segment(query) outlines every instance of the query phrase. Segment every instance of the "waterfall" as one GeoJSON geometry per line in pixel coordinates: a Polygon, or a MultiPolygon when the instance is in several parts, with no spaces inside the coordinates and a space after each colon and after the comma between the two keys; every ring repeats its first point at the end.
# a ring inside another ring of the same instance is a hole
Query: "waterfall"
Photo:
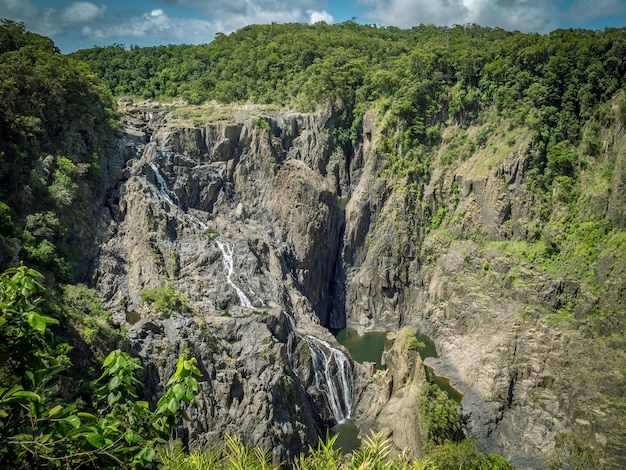
{"type": "Polygon", "coordinates": [[[233,257],[234,251],[232,247],[225,242],[222,242],[216,239],[216,243],[222,253],[224,268],[226,273],[227,283],[237,291],[241,307],[254,308],[250,300],[245,294],[231,279],[234,271],[234,261],[233,257]]]}
{"type": "Polygon", "coordinates": [[[308,334],[305,339],[310,351],[318,389],[324,392],[328,400],[330,410],[337,423],[341,423],[351,417],[353,378],[351,365],[346,355],[338,349],[334,348],[328,343],[308,334]]]}
{"type": "Polygon", "coordinates": [[[163,177],[159,169],[155,164],[151,162],[150,165],[155,174],[159,188],[161,196],[167,201],[171,204],[180,207],[180,202],[175,194],[174,195],[176,202],[173,201],[170,196],[170,192],[167,183],[163,177]]]}
{"type": "Polygon", "coordinates": [[[284,311],[285,317],[286,315],[289,331],[290,333],[294,333],[297,334],[297,329],[294,318],[289,313],[285,312],[284,311]]]}
{"type": "Polygon", "coordinates": [[[196,217],[184,211],[181,206],[180,201],[174,192],[172,194],[175,200],[170,197],[170,191],[168,186],[158,167],[154,163],[150,163],[150,166],[154,172],[158,184],[161,197],[171,204],[176,206],[184,212],[186,217],[191,218],[194,222],[198,224],[201,230],[207,230],[208,226],[202,221],[196,217]]]}
{"type": "Polygon", "coordinates": [[[203,222],[197,218],[193,216],[191,216],[199,225],[202,230],[206,231],[208,228],[208,226],[203,222]]]}
{"type": "Polygon", "coordinates": [[[333,417],[337,423],[343,423],[351,417],[353,389],[353,376],[351,364],[348,358],[341,350],[334,348],[327,342],[310,335],[303,337],[298,333],[294,318],[289,313],[284,312],[287,319],[287,327],[289,331],[288,345],[287,349],[289,362],[292,367],[292,351],[294,347],[294,341],[296,337],[304,340],[309,348],[317,388],[325,394],[333,417]]]}

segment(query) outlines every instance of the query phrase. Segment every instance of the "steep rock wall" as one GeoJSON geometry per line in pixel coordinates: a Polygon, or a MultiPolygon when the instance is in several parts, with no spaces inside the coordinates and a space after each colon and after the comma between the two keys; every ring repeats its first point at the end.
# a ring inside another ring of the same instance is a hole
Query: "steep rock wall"
{"type": "MultiPolygon", "coordinates": [[[[349,324],[360,329],[380,328],[395,329],[408,324],[434,338],[440,358],[428,360],[438,374],[447,376],[464,395],[463,410],[470,431],[487,451],[500,453],[522,468],[543,468],[584,447],[595,456],[619,467],[624,437],[615,414],[625,416],[620,400],[626,384],[620,369],[625,356],[608,352],[606,344],[598,345],[594,338],[592,322],[584,320],[594,307],[614,311],[624,303],[615,296],[625,285],[614,276],[606,276],[601,298],[567,275],[549,275],[533,263],[506,256],[494,243],[515,240],[531,243],[537,238],[540,204],[526,183],[526,167],[533,144],[530,133],[521,133],[515,146],[493,166],[480,149],[457,165],[443,163],[444,141],[424,185],[422,205],[411,209],[402,181],[380,178],[385,158],[377,147],[379,131],[372,116],[364,120],[364,133],[372,139],[363,149],[361,177],[346,208],[346,307],[349,324]],[[550,320],[552,314],[567,305],[580,320],[569,326],[550,320]],[[440,226],[433,226],[434,214],[445,214],[440,226]],[[593,366],[593,358],[602,358],[602,366],[593,366]],[[407,230],[412,218],[418,222],[407,230]]],[[[603,132],[605,154],[600,158],[615,162],[609,200],[593,199],[617,224],[621,223],[621,204],[624,131],[618,123],[603,132]]],[[[606,269],[622,272],[620,261],[610,257],[606,269]]]]}
{"type": "MultiPolygon", "coordinates": [[[[193,418],[182,433],[192,446],[218,446],[226,434],[240,435],[246,444],[273,449],[276,462],[290,459],[315,444],[336,421],[325,392],[314,372],[308,334],[340,347],[325,327],[340,329],[346,324],[342,304],[335,301],[337,271],[345,219],[338,199],[344,171],[340,169],[331,131],[335,117],[330,112],[313,115],[260,113],[243,108],[225,120],[219,119],[197,126],[184,126],[169,114],[129,113],[125,138],[120,140],[117,155],[110,161],[107,203],[102,211],[101,252],[92,262],[91,279],[115,314],[117,322],[130,324],[129,340],[132,350],[141,357],[147,370],[147,394],[154,400],[172,371],[179,353],[186,347],[199,360],[201,369],[199,406],[190,408],[193,418]],[[174,296],[173,307],[165,311],[141,297],[145,291],[174,296]],[[290,318],[294,317],[298,332],[291,331],[290,318]]],[[[369,370],[357,368],[359,389],[367,388],[371,380],[369,370]]],[[[365,394],[370,399],[388,392],[374,387],[365,394]]],[[[372,411],[375,417],[383,405],[383,399],[372,411]]]]}

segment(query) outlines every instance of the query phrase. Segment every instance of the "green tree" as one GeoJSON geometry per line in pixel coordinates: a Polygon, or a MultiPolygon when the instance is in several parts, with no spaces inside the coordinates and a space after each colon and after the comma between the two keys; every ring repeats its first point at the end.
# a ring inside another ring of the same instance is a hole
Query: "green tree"
{"type": "Polygon", "coordinates": [[[423,387],[418,398],[418,404],[420,415],[421,430],[429,443],[437,445],[443,444],[448,441],[453,442],[460,442],[463,438],[462,422],[458,412],[456,402],[448,397],[449,396],[435,384],[430,384],[423,387]]]}

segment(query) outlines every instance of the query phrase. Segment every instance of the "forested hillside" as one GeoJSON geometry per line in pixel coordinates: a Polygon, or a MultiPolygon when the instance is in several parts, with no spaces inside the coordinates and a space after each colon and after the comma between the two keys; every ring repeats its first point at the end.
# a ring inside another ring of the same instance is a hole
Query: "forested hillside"
{"type": "Polygon", "coordinates": [[[23,24],[5,21],[0,30],[0,202],[2,236],[0,240],[0,266],[6,267],[22,260],[43,270],[62,282],[78,281],[85,271],[79,260],[85,253],[87,240],[93,237],[93,219],[84,216],[91,213],[88,205],[97,192],[102,163],[105,158],[105,149],[113,146],[113,132],[117,125],[117,113],[110,92],[85,64],[61,55],[50,39],[26,31],[23,24]]]}

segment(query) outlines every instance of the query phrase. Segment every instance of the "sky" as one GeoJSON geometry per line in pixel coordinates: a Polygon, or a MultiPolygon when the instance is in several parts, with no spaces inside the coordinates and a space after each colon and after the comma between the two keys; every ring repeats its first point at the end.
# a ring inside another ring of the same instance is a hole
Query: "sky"
{"type": "Polygon", "coordinates": [[[309,23],[324,21],[329,24],[353,20],[359,23],[401,27],[406,28],[420,24],[449,25],[475,23],[481,25],[525,32],[547,33],[558,28],[575,28],[598,29],[626,26],[626,0],[346,0],[334,1],[312,0],[115,0],[78,1],[58,0],[0,0],[0,18],[24,22],[28,30],[51,38],[64,54],[80,49],[115,44],[146,46],[172,44],[202,44],[212,42],[217,32],[228,34],[249,24],[282,23],[290,22],[309,23]]]}

